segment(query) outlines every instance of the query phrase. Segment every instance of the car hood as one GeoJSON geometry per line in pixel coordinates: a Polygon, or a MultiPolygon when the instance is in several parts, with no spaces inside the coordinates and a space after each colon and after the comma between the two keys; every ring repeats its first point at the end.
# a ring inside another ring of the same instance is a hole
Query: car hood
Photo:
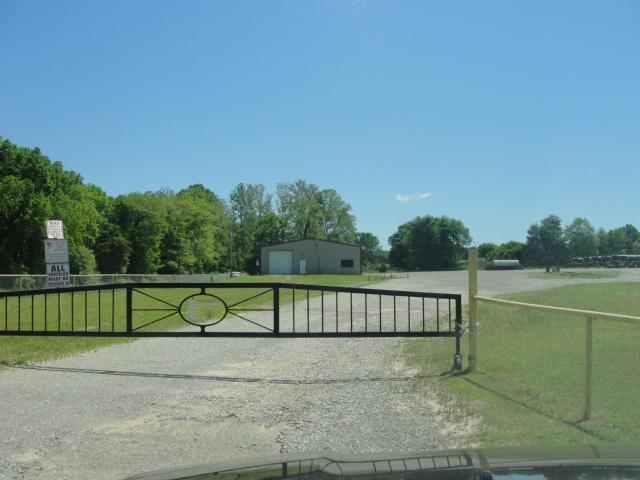
{"type": "Polygon", "coordinates": [[[640,445],[569,445],[565,446],[536,446],[457,449],[422,452],[347,454],[328,452],[307,452],[225,463],[216,463],[173,468],[135,475],[127,480],[172,480],[183,479],[200,480],[214,477],[218,480],[229,479],[323,479],[372,478],[387,479],[396,478],[412,480],[417,479],[518,479],[539,480],[556,478],[571,479],[640,479],[640,445]]]}

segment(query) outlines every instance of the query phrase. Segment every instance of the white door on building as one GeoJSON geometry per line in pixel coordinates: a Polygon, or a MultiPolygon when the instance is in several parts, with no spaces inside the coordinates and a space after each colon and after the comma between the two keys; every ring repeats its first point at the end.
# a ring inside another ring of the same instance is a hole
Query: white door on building
{"type": "Polygon", "coordinates": [[[281,251],[273,250],[269,252],[269,274],[276,275],[288,274],[292,274],[293,262],[293,253],[291,250],[287,251],[281,251]]]}
{"type": "Polygon", "coordinates": [[[306,273],[306,259],[301,259],[300,262],[299,267],[300,265],[300,269],[299,273],[302,275],[305,275],[306,273]]]}

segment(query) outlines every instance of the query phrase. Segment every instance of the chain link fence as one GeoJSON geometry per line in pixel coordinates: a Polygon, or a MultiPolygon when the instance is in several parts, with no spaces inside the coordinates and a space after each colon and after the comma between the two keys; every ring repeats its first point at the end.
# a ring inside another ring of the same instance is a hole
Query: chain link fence
{"type": "MultiPolygon", "coordinates": [[[[70,275],[70,286],[103,285],[109,284],[132,283],[200,283],[211,282],[229,278],[229,273],[224,274],[173,275],[150,275],[128,274],[86,275],[70,275]]],[[[48,288],[46,279],[46,275],[0,275],[0,291],[18,291],[48,288]]]]}

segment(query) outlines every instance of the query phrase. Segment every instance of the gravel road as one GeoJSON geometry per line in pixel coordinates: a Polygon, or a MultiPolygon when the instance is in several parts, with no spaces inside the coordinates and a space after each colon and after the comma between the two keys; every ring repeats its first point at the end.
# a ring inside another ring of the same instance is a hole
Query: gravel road
{"type": "MultiPolygon", "coordinates": [[[[189,339],[145,339],[47,363],[11,368],[0,373],[0,479],[117,479],[145,471],[179,465],[236,459],[300,451],[332,450],[346,453],[440,449],[464,445],[466,430],[450,425],[442,413],[447,407],[437,404],[435,394],[414,393],[409,386],[415,374],[396,359],[398,339],[189,339]]],[[[575,283],[617,281],[640,281],[640,269],[628,269],[615,279],[595,280],[568,277],[557,280],[534,279],[523,271],[479,272],[479,294],[488,296],[575,283]]],[[[425,272],[392,279],[375,288],[464,294],[466,304],[467,272],[425,272]]]]}

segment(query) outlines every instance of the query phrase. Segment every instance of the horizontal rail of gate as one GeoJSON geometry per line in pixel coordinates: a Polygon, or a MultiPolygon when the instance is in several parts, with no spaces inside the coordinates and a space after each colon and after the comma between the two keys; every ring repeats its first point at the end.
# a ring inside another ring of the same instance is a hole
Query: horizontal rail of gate
{"type": "Polygon", "coordinates": [[[461,329],[461,296],[454,294],[397,291],[363,288],[336,287],[282,283],[230,283],[162,284],[133,283],[62,288],[0,293],[0,335],[76,336],[169,337],[260,337],[269,336],[292,337],[412,337],[459,337],[461,329]]]}

